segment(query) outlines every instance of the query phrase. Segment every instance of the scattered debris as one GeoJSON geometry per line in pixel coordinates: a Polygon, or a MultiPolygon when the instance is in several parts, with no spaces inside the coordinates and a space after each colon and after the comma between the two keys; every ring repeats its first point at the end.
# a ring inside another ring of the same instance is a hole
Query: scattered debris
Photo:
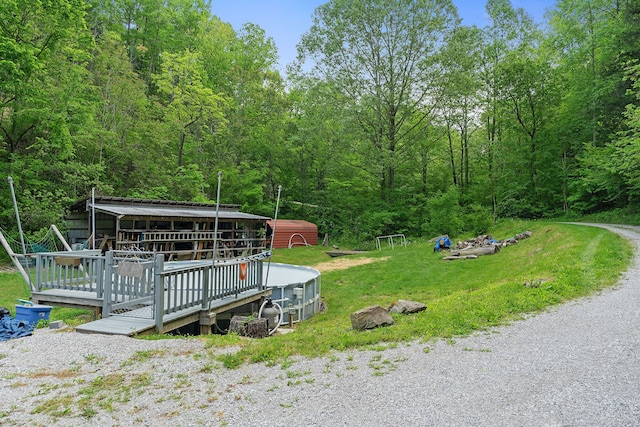
{"type": "Polygon", "coordinates": [[[542,279],[534,279],[536,280],[526,281],[523,285],[524,287],[531,288],[537,288],[541,286],[542,284],[546,282],[546,280],[542,279]]]}
{"type": "Polygon", "coordinates": [[[500,250],[500,246],[496,245],[490,245],[488,246],[471,247],[459,250],[455,250],[451,251],[451,256],[453,257],[471,255],[481,256],[482,255],[491,255],[496,253],[500,250]]]}
{"type": "Polygon", "coordinates": [[[447,260],[452,260],[471,259],[477,259],[478,257],[478,255],[450,255],[452,256],[447,256],[442,259],[447,260]]]}
{"type": "Polygon", "coordinates": [[[426,310],[427,306],[423,303],[406,300],[399,300],[390,305],[389,309],[385,309],[378,305],[365,308],[355,312],[350,315],[352,326],[354,330],[359,330],[372,329],[381,326],[394,325],[393,319],[389,313],[406,314],[411,314],[420,312],[426,310]]]}
{"type": "Polygon", "coordinates": [[[514,244],[516,244],[521,240],[531,237],[532,233],[531,231],[525,231],[525,232],[517,234],[513,237],[503,240],[497,240],[489,235],[481,235],[475,238],[457,242],[455,248],[450,255],[444,258],[445,260],[474,259],[482,255],[489,255],[497,253],[502,248],[514,244]]]}
{"type": "Polygon", "coordinates": [[[458,241],[455,246],[455,249],[461,250],[480,247],[499,246],[501,242],[488,235],[480,235],[480,236],[463,241],[458,241]]]}
{"type": "Polygon", "coordinates": [[[475,247],[479,247],[496,246],[503,247],[508,246],[512,244],[517,244],[521,240],[523,240],[532,236],[532,231],[525,231],[525,232],[516,234],[515,236],[508,239],[502,240],[495,240],[492,236],[488,235],[481,235],[475,238],[457,242],[455,249],[465,249],[475,247]]]}

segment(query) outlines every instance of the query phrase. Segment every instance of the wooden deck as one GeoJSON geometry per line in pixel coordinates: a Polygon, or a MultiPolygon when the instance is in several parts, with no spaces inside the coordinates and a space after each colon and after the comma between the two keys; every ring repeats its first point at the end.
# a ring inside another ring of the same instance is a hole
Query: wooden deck
{"type": "Polygon", "coordinates": [[[261,255],[221,261],[194,261],[179,263],[164,263],[164,255],[153,253],[108,251],[104,256],[77,251],[60,253],[37,253],[36,272],[36,288],[31,297],[34,303],[95,310],[94,321],[75,328],[79,332],[124,335],[128,336],[168,332],[190,324],[200,324],[200,334],[211,333],[217,314],[257,301],[271,294],[271,290],[263,285],[263,262],[266,255],[261,255]]]}
{"type": "Polygon", "coordinates": [[[74,308],[86,309],[94,311],[94,319],[98,319],[101,315],[103,304],[103,300],[97,296],[97,292],[56,289],[49,289],[38,292],[32,292],[31,300],[36,304],[52,305],[56,306],[74,308]]]}
{"type": "MultiPolygon", "coordinates": [[[[215,323],[216,315],[259,300],[271,294],[271,289],[266,290],[251,290],[232,296],[214,301],[208,309],[204,309],[199,305],[163,316],[163,333],[168,332],[193,323],[199,323],[201,334],[211,333],[211,326],[215,323]]],[[[150,304],[149,306],[130,311],[122,315],[115,314],[107,318],[99,319],[76,327],[76,332],[116,335],[136,336],[157,333],[155,326],[155,321],[151,315],[152,308],[150,304]]]]}

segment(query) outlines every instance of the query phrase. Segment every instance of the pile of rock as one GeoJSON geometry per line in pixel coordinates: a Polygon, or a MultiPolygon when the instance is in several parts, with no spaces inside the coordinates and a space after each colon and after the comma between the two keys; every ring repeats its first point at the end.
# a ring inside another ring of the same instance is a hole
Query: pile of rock
{"type": "Polygon", "coordinates": [[[489,246],[499,244],[499,241],[494,239],[491,235],[481,235],[480,236],[462,241],[458,241],[456,244],[455,249],[461,249],[459,250],[465,249],[489,246]]]}
{"type": "Polygon", "coordinates": [[[371,329],[382,326],[394,325],[393,319],[389,313],[407,314],[411,314],[426,310],[427,306],[423,303],[404,300],[400,300],[392,303],[388,310],[378,305],[372,306],[356,311],[350,315],[353,330],[362,330],[371,329]]]}
{"type": "Polygon", "coordinates": [[[475,238],[457,242],[455,249],[451,251],[450,255],[443,258],[445,260],[475,259],[479,256],[495,254],[503,247],[518,243],[518,241],[528,238],[533,234],[529,231],[525,231],[525,232],[517,234],[513,237],[505,240],[497,240],[489,235],[481,235],[475,238]]]}
{"type": "Polygon", "coordinates": [[[455,249],[463,250],[473,248],[494,246],[503,247],[518,243],[518,241],[525,239],[532,236],[532,231],[525,231],[525,232],[516,234],[515,236],[504,240],[498,240],[489,235],[483,235],[463,241],[458,241],[456,244],[455,249]]]}

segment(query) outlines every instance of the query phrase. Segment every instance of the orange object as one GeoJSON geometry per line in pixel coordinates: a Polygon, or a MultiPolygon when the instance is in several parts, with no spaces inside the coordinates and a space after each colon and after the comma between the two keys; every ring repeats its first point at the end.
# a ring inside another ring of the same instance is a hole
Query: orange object
{"type": "Polygon", "coordinates": [[[240,263],[239,278],[241,280],[245,280],[247,276],[247,264],[245,263],[241,264],[240,263]]]}

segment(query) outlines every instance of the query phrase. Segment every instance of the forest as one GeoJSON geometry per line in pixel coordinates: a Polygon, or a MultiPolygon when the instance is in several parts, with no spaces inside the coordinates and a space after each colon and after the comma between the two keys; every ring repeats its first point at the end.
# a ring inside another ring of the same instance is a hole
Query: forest
{"type": "Polygon", "coordinates": [[[72,203],[91,194],[152,199],[215,202],[219,170],[223,173],[220,202],[240,204],[243,211],[269,216],[274,214],[278,186],[283,186],[279,217],[310,220],[318,225],[320,233],[356,241],[399,232],[412,236],[485,232],[498,218],[549,218],[615,210],[638,211],[640,194],[640,0],[558,0],[541,24],[507,0],[487,0],[487,26],[463,26],[452,0],[329,0],[315,10],[312,25],[298,42],[298,60],[279,71],[277,46],[261,27],[251,24],[235,29],[212,14],[210,0],[4,0],[0,2],[0,204],[0,224],[5,231],[17,231],[7,176],[13,178],[24,231],[36,235],[53,223],[64,229],[64,213],[72,203]]]}

